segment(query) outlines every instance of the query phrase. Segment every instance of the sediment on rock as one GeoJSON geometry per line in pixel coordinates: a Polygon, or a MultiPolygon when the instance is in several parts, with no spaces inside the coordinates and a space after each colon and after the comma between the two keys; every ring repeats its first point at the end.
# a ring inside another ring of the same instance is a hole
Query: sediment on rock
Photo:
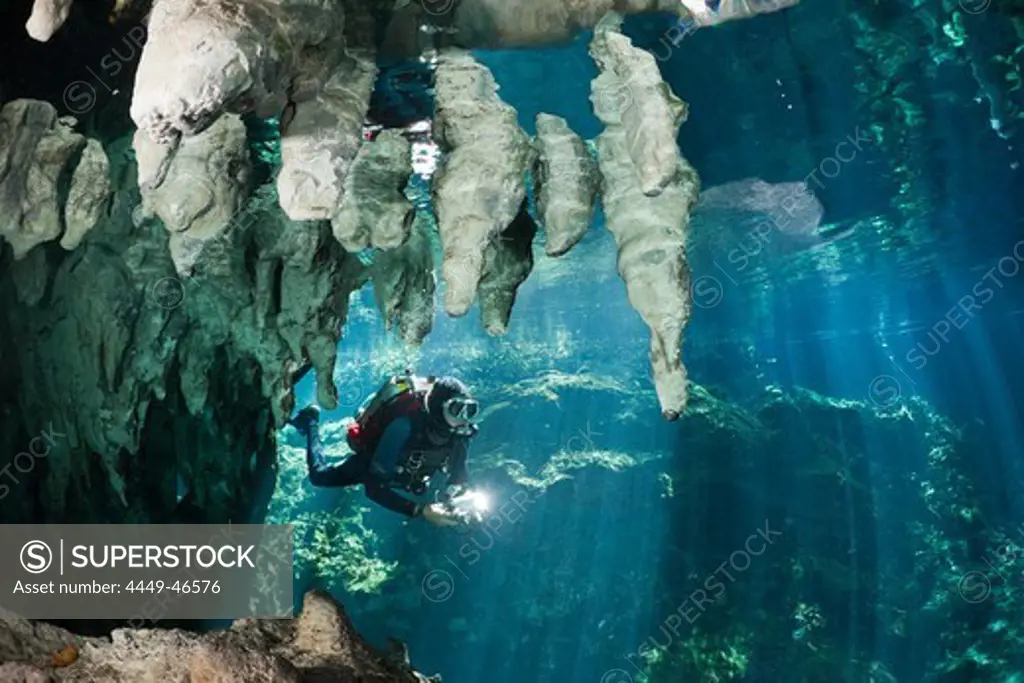
{"type": "Polygon", "coordinates": [[[479,284],[478,291],[482,322],[487,332],[492,335],[506,334],[518,287],[528,278],[533,266],[532,242],[538,230],[525,201],[515,219],[485,250],[483,274],[479,284]]]}
{"type": "MultiPolygon", "coordinates": [[[[599,166],[602,178],[602,200],[608,229],[613,233],[618,249],[618,272],[626,284],[629,301],[651,330],[650,357],[653,377],[663,415],[668,419],[676,419],[685,409],[687,401],[687,376],[680,357],[683,331],[691,312],[691,283],[685,248],[690,212],[699,195],[699,176],[680,154],[675,140],[684,107],[664,83],[644,91],[646,104],[663,115],[674,110],[679,114],[670,127],[666,118],[655,120],[650,130],[640,132],[632,126],[637,121],[607,115],[607,110],[598,111],[607,128],[597,139],[599,166]],[[649,167],[658,179],[659,192],[652,195],[637,167],[634,149],[639,135],[647,147],[663,149],[657,162],[649,167]],[[660,102],[651,100],[658,93],[664,93],[660,102]]],[[[650,55],[636,48],[610,25],[605,25],[595,36],[591,51],[599,56],[607,45],[614,45],[617,60],[623,63],[645,64],[650,55]]],[[[606,60],[600,63],[605,70],[593,83],[595,107],[601,101],[601,89],[618,87],[621,83],[606,60]]]]}
{"type": "Polygon", "coordinates": [[[537,136],[536,143],[538,153],[533,178],[537,209],[546,236],[546,253],[550,256],[560,256],[566,253],[582,239],[593,219],[595,201],[600,182],[600,177],[596,162],[584,141],[571,129],[563,118],[541,112],[536,119],[537,136]]]}
{"type": "Polygon", "coordinates": [[[407,344],[418,346],[432,329],[434,320],[435,284],[433,253],[426,219],[421,216],[415,220],[408,240],[398,248],[382,250],[375,255],[371,270],[376,303],[384,319],[387,329],[397,329],[399,335],[407,344]]]}
{"type": "Polygon", "coordinates": [[[357,252],[370,246],[381,249],[394,249],[405,243],[409,237],[413,219],[413,206],[403,193],[411,170],[411,144],[400,130],[383,130],[373,142],[362,145],[347,177],[342,202],[332,221],[334,236],[347,251],[357,252]]]}
{"type": "Polygon", "coordinates": [[[370,680],[382,683],[423,683],[428,679],[405,663],[368,644],[356,630],[342,607],[329,595],[315,590],[305,595],[302,611],[296,619],[239,619],[227,630],[199,634],[177,630],[118,628],[107,638],[82,638],[57,627],[33,623],[0,610],[0,674],[19,675],[18,683],[149,683],[187,681],[198,683],[298,683],[316,680],[370,680]],[[78,657],[67,667],[53,667],[52,656],[72,643],[78,657]]]}
{"type": "Polygon", "coordinates": [[[444,305],[447,313],[454,316],[464,315],[471,306],[483,273],[485,248],[515,219],[525,195],[525,174],[533,162],[532,144],[517,122],[515,110],[500,99],[492,74],[466,51],[450,50],[442,53],[437,66],[435,127],[439,143],[448,154],[434,178],[433,195],[443,253],[442,273],[447,286],[444,305]]]}

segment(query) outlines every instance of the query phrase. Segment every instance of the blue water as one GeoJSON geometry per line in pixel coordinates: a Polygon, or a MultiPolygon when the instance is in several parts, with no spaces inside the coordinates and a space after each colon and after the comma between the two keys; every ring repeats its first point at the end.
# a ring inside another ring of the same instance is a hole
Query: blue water
{"type": "MultiPolygon", "coordinates": [[[[873,681],[917,681],[942,656],[935,624],[920,616],[930,594],[955,596],[956,584],[935,587],[911,569],[915,553],[932,550],[893,531],[911,521],[925,447],[894,440],[881,423],[834,414],[838,451],[828,453],[823,477],[795,480],[789,473],[819,468],[824,452],[797,431],[766,441],[785,452],[725,453],[727,441],[683,432],[699,422],[663,422],[649,376],[647,329],[628,303],[615,269],[614,245],[600,216],[582,244],[556,263],[535,248],[536,270],[520,290],[508,335],[494,340],[483,333],[476,309],[458,320],[441,314],[421,350],[413,353],[388,337],[368,291],[356,295],[339,350],[337,378],[342,405],[322,417],[328,423],[344,418],[386,375],[412,364],[419,373],[458,374],[488,407],[509,402],[486,421],[472,453],[486,462],[479,484],[502,506],[526,489],[499,472],[498,459],[513,459],[536,478],[555,453],[577,450],[662,459],[678,490],[667,504],[665,483],[648,467],[584,468],[519,507],[514,519],[465,537],[408,524],[372,507],[364,516],[379,556],[399,568],[376,592],[335,591],[371,641],[395,635],[408,643],[415,668],[450,681],[569,681],[615,683],[642,679],[638,646],[653,636],[664,643],[667,608],[703,585],[705,575],[768,521],[783,532],[778,552],[797,558],[848,558],[858,588],[838,589],[817,576],[798,590],[826,613],[828,627],[784,601],[766,568],[752,566],[743,594],[746,610],[762,609],[807,659],[822,631],[831,629],[831,677],[801,678],[772,669],[773,656],[758,652],[739,681],[870,680],[844,669],[854,658],[879,663],[873,681]],[[745,477],[698,477],[696,471],[719,458],[745,464],[745,477]],[[895,600],[910,615],[871,617],[886,594],[917,590],[920,596],[895,600]],[[585,377],[590,384],[573,387],[564,377],[585,377]]],[[[1011,535],[1024,516],[1021,445],[1024,441],[1024,362],[1024,197],[1018,145],[996,133],[971,72],[949,66],[909,86],[929,106],[909,163],[932,201],[922,211],[899,211],[892,157],[873,139],[820,191],[825,220],[845,237],[803,250],[756,249],[741,270],[726,255],[749,234],[693,234],[690,248],[696,299],[682,354],[692,381],[733,406],[755,409],[768,386],[786,393],[808,390],[884,412],[925,405],[969,434],[983,434],[985,447],[970,452],[963,484],[979,502],[987,528],[1011,535]]],[[[842,10],[840,2],[695,33],[660,64],[668,83],[692,107],[678,143],[708,187],[753,176],[777,183],[801,180],[856,130],[885,129],[856,90],[858,57],[848,25],[827,19],[842,10]],[[811,27],[834,26],[834,35],[811,34],[811,27]]],[[[536,51],[480,53],[529,133],[540,110],[561,115],[585,138],[601,132],[588,104],[589,81],[595,74],[583,37],[570,47],[536,51]]],[[[670,24],[654,17],[629,24],[635,41],[652,49],[670,24]]],[[[979,634],[997,617],[980,609],[955,614],[979,634]]],[[[323,510],[362,493],[317,492],[323,510]]],[[[314,400],[309,378],[299,388],[299,405],[314,400]]],[[[1012,680],[961,672],[949,680],[1012,680]]],[[[1019,651],[1005,653],[1008,672],[1021,664],[1019,651]]],[[[984,542],[947,531],[954,543],[984,542]]],[[[918,74],[927,57],[922,48],[915,56],[918,74]]],[[[703,627],[719,628],[709,609],[703,627]]],[[[950,568],[960,574],[982,564],[950,568]]]]}

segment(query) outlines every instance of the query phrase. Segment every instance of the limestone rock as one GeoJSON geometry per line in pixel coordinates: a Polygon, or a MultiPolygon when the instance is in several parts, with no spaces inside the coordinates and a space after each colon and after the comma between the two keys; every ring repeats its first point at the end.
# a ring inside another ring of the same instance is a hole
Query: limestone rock
{"type": "Polygon", "coordinates": [[[399,335],[408,345],[419,346],[433,327],[436,282],[434,272],[433,253],[428,234],[428,228],[424,219],[420,218],[414,221],[410,237],[405,244],[395,249],[383,250],[376,254],[372,268],[372,277],[376,302],[388,329],[397,328],[399,335]]]}
{"type": "Polygon", "coordinates": [[[86,143],[86,139],[57,118],[56,109],[48,103],[34,100],[15,100],[4,105],[0,113],[0,235],[11,244],[15,259],[22,259],[35,245],[58,238],[63,230],[62,176],[86,143]]]}
{"type": "Polygon", "coordinates": [[[294,117],[282,128],[281,141],[282,166],[277,182],[281,205],[292,220],[332,219],[343,199],[346,178],[363,143],[362,130],[377,72],[372,53],[365,51],[353,51],[312,99],[295,104],[294,117]]]}
{"type": "Polygon", "coordinates": [[[720,24],[728,21],[747,18],[760,14],[777,11],[797,5],[800,0],[721,0],[716,9],[711,9],[707,0],[680,0],[698,26],[710,26],[720,24]]]}
{"type": "Polygon", "coordinates": [[[111,191],[109,175],[109,162],[101,144],[94,139],[88,139],[78,165],[75,169],[64,210],[65,232],[60,241],[60,245],[67,250],[75,249],[83,238],[96,224],[102,216],[111,191]]]}
{"type": "Polygon", "coordinates": [[[585,142],[571,130],[565,120],[542,112],[536,118],[538,156],[534,171],[534,189],[538,212],[546,234],[546,253],[550,256],[562,256],[578,243],[589,227],[593,219],[595,201],[600,182],[596,159],[592,157],[585,142]]]}
{"type": "MultiPolygon", "coordinates": [[[[285,218],[270,184],[262,187],[216,237],[203,242],[187,275],[178,272],[169,249],[169,237],[185,240],[195,228],[172,234],[159,221],[139,215],[130,137],[107,142],[114,189],[107,212],[77,250],[35,250],[18,263],[8,248],[0,256],[0,354],[0,384],[16,388],[0,399],[0,442],[19,448],[26,435],[52,429],[57,435],[43,467],[36,467],[6,493],[3,516],[6,522],[162,520],[223,521],[257,514],[265,488],[261,483],[273,465],[274,430],[286,421],[294,405],[293,386],[300,369],[314,367],[320,380],[320,402],[329,408],[336,399],[332,378],[337,347],[350,293],[361,284],[363,267],[334,241],[327,221],[296,223],[285,218]],[[184,500],[178,495],[179,481],[190,491],[184,500]],[[37,500],[49,501],[40,520],[37,500]]],[[[186,159],[199,134],[170,147],[164,184],[141,190],[147,195],[176,181],[175,166],[186,159]]],[[[209,158],[211,173],[233,148],[226,143],[209,158]]],[[[204,225],[208,212],[194,217],[195,226],[204,225]]],[[[232,124],[227,116],[208,133],[232,124]]]]}
{"type": "Polygon", "coordinates": [[[344,14],[337,0],[272,0],[240,3],[229,0],[155,0],[149,17],[148,38],[138,68],[130,116],[152,141],[167,145],[179,137],[200,134],[224,111],[272,116],[281,113],[293,80],[313,63],[332,71],[342,56],[344,14]]]}
{"type": "MultiPolygon", "coordinates": [[[[425,679],[406,665],[390,661],[384,653],[367,644],[354,628],[341,606],[325,593],[313,592],[306,594],[302,613],[294,620],[238,620],[227,630],[198,634],[177,630],[145,629],[117,629],[107,638],[84,639],[46,624],[36,625],[0,610],[0,675],[10,674],[17,683],[221,683],[297,683],[316,680],[370,680],[382,683],[418,683],[425,679]],[[70,667],[50,668],[48,658],[71,642],[79,643],[79,658],[70,667]]],[[[4,676],[4,683],[13,680],[4,676]]]]}
{"type": "MultiPolygon", "coordinates": [[[[687,399],[687,375],[680,358],[683,331],[692,309],[690,273],[685,249],[690,213],[699,195],[699,176],[679,152],[676,142],[678,122],[670,128],[656,127],[649,131],[636,131],[626,118],[619,123],[608,118],[605,131],[597,138],[599,166],[602,177],[602,199],[608,228],[614,236],[618,249],[618,272],[626,284],[629,301],[651,330],[650,358],[655,385],[664,417],[674,420],[685,410],[687,399]],[[661,139],[645,139],[645,144],[665,150],[656,168],[664,183],[656,195],[649,194],[636,165],[633,147],[638,135],[651,136],[660,132],[661,139]]],[[[619,56],[629,59],[629,51],[622,48],[624,37],[611,38],[607,32],[603,35],[595,34],[593,51],[600,54],[603,44],[618,44],[619,56]]],[[[662,85],[647,92],[652,95],[663,92],[660,110],[666,112],[679,101],[662,85]]],[[[595,92],[608,84],[608,70],[592,82],[595,92]]],[[[658,109],[658,103],[648,101],[649,106],[658,109]]],[[[629,50],[640,52],[630,44],[629,50]]]]}
{"type": "MultiPolygon", "coordinates": [[[[204,132],[182,140],[167,163],[160,183],[143,185],[143,215],[157,215],[171,234],[170,246],[172,257],[179,273],[191,272],[204,243],[216,237],[229,226],[247,198],[250,187],[251,168],[244,124],[237,115],[229,114],[220,118],[204,132]]],[[[135,135],[135,144],[147,150],[156,145],[140,132],[135,135]]],[[[152,156],[147,151],[139,156],[152,156]]]]}
{"type": "Polygon", "coordinates": [[[514,219],[525,196],[524,174],[533,162],[533,150],[528,138],[518,125],[515,110],[500,99],[492,74],[467,52],[453,50],[442,53],[437,66],[435,127],[439,141],[448,153],[434,179],[433,194],[443,252],[442,272],[446,282],[445,309],[450,316],[464,315],[472,304],[477,287],[483,274],[484,250],[514,219]]]}
{"type": "Polygon", "coordinates": [[[356,253],[370,246],[381,249],[394,249],[405,243],[409,236],[414,215],[412,205],[403,192],[409,177],[411,166],[411,145],[400,130],[383,130],[373,142],[362,145],[346,179],[344,195],[340,208],[332,220],[334,235],[346,250],[356,253]]]}
{"type": "Polygon", "coordinates": [[[483,324],[489,335],[500,335],[506,333],[518,287],[526,280],[533,266],[532,243],[538,228],[523,203],[518,214],[508,228],[501,233],[497,239],[489,244],[484,255],[484,271],[478,289],[478,293],[483,324]]]}
{"type": "Polygon", "coordinates": [[[34,0],[32,12],[25,25],[28,35],[35,40],[42,42],[48,41],[52,36],[64,23],[68,17],[73,0],[34,0]]]}
{"type": "Polygon", "coordinates": [[[590,44],[590,53],[602,73],[592,82],[591,98],[596,116],[607,126],[621,125],[628,142],[628,151],[635,165],[641,189],[647,196],[656,196],[670,182],[678,171],[678,153],[675,134],[687,115],[687,107],[663,82],[654,55],[633,46],[629,38],[620,32],[621,16],[612,14],[601,21],[590,44]]]}
{"type": "Polygon", "coordinates": [[[422,4],[419,15],[422,19],[444,25],[454,36],[458,45],[468,48],[495,47],[520,47],[568,42],[582,31],[590,29],[608,12],[619,11],[629,14],[645,12],[670,12],[681,15],[684,11],[678,0],[468,0],[461,2],[442,2],[434,0],[423,3],[412,1],[408,11],[414,11],[422,4]]]}

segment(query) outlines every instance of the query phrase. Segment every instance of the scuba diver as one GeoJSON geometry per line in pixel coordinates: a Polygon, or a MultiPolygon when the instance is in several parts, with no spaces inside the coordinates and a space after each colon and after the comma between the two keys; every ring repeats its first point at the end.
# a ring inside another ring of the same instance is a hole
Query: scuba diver
{"type": "Polygon", "coordinates": [[[353,454],[338,462],[327,462],[319,435],[319,410],[314,404],[300,411],[291,422],[307,438],[307,464],[311,483],[318,487],[345,487],[363,484],[367,497],[382,506],[411,518],[421,517],[438,526],[454,526],[478,516],[486,506],[480,494],[467,489],[468,472],[467,463],[469,441],[478,431],[479,405],[462,382],[452,377],[416,377],[408,370],[405,375],[393,376],[357,410],[353,424],[348,427],[347,440],[353,454]],[[442,471],[447,473],[446,487],[434,504],[423,504],[402,495],[396,488],[420,497],[424,494],[433,476],[442,471]]]}

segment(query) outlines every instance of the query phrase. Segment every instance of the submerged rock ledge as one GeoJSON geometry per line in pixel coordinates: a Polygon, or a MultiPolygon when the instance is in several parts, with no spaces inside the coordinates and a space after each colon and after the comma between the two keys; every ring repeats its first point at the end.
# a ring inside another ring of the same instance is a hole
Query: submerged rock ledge
{"type": "Polygon", "coordinates": [[[440,683],[440,676],[428,678],[410,668],[404,646],[392,640],[392,653],[376,651],[355,629],[343,608],[328,594],[314,590],[305,595],[302,613],[295,619],[238,620],[227,630],[199,634],[178,630],[124,628],[115,630],[109,638],[81,638],[61,628],[16,617],[0,609],[0,680],[4,683],[311,683],[331,681],[373,681],[377,683],[440,683]]]}

